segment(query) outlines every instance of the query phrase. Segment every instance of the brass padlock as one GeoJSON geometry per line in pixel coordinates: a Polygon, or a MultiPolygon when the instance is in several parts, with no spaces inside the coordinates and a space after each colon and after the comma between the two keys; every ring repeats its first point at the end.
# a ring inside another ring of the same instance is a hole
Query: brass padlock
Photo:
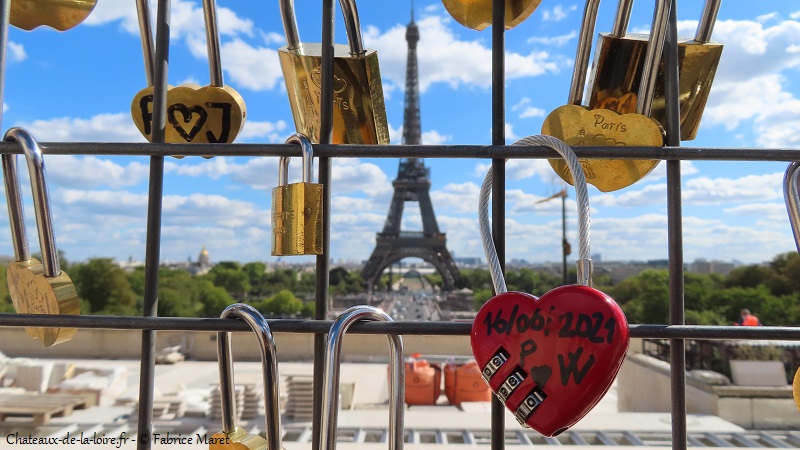
{"type": "Polygon", "coordinates": [[[76,26],[85,20],[95,8],[97,0],[11,0],[9,23],[21,29],[29,31],[40,26],[48,26],[60,31],[65,31],[76,26]]]}
{"type": "MultiPolygon", "coordinates": [[[[599,0],[591,0],[586,3],[571,84],[569,104],[558,108],[547,116],[542,127],[542,134],[549,135],[560,139],[571,146],[626,146],[659,147],[664,146],[664,130],[657,121],[649,117],[656,78],[668,21],[669,5],[668,0],[656,0],[650,42],[647,48],[643,81],[640,85],[636,102],[636,113],[620,114],[608,109],[590,109],[580,106],[591,47],[599,0]]],[[[631,185],[651,172],[658,164],[660,160],[630,160],[585,159],[581,161],[588,182],[604,192],[615,191],[631,185]]],[[[559,176],[569,183],[573,183],[569,169],[563,159],[548,160],[559,176]]]]}
{"type": "MultiPolygon", "coordinates": [[[[353,306],[342,313],[333,323],[328,333],[325,354],[322,385],[322,415],[320,425],[320,450],[334,450],[337,438],[337,429],[341,350],[343,339],[349,327],[357,321],[375,321],[392,322],[391,317],[381,310],[370,306],[353,306]]],[[[390,450],[402,450],[404,441],[405,366],[404,366],[402,338],[398,335],[388,335],[390,350],[389,369],[390,375],[389,398],[389,417],[388,440],[390,450]]]]}
{"type": "MultiPolygon", "coordinates": [[[[207,45],[209,57],[210,85],[202,87],[196,84],[187,83],[179,86],[167,86],[167,123],[165,135],[165,143],[232,143],[245,124],[246,107],[243,99],[239,93],[231,87],[224,84],[220,53],[219,35],[217,25],[216,5],[214,0],[203,0],[203,11],[205,20],[207,45]]],[[[152,133],[154,86],[149,86],[136,94],[131,104],[131,112],[134,123],[145,138],[151,141],[152,133]]]]}
{"type": "MultiPolygon", "coordinates": [[[[334,45],[334,91],[333,124],[331,144],[389,144],[389,136],[387,119],[377,54],[375,50],[364,49],[355,0],[340,0],[350,47],[343,45],[334,45]]],[[[293,0],[279,0],[281,14],[287,41],[287,45],[279,49],[279,56],[296,130],[306,135],[315,143],[320,143],[321,49],[321,44],[301,43],[296,22],[293,0]]]]}
{"type": "Polygon", "coordinates": [[[312,182],[313,174],[313,146],[307,136],[296,132],[286,142],[300,145],[302,152],[302,182],[287,185],[289,157],[280,157],[278,185],[272,192],[272,256],[313,255],[322,255],[322,208],[323,186],[312,182]]]}
{"type": "MultiPolygon", "coordinates": [[[[600,34],[593,69],[589,84],[592,88],[589,99],[589,108],[609,108],[621,114],[634,111],[635,101],[643,71],[643,60],[648,44],[648,35],[638,34],[626,34],[632,6],[632,1],[622,1],[620,5],[612,32],[600,34]]],[[[680,119],[681,123],[681,140],[693,140],[696,136],[702,115],[721,56],[723,48],[722,44],[710,41],[721,0],[707,0],[694,39],[679,38],[678,47],[680,119]]],[[[663,62],[656,82],[651,116],[666,128],[663,62]]]]}
{"type": "Polygon", "coordinates": [[[261,355],[264,391],[266,428],[264,437],[250,433],[237,425],[236,401],[230,336],[230,332],[217,332],[217,347],[220,381],[220,394],[223,431],[213,434],[209,440],[209,450],[281,450],[281,429],[279,395],[278,387],[279,383],[277,360],[277,352],[273,337],[266,320],[256,309],[249,305],[239,303],[228,306],[221,314],[220,318],[236,317],[246,322],[257,336],[261,355]]]}
{"type": "MultiPolygon", "coordinates": [[[[480,31],[492,25],[493,16],[492,5],[492,0],[442,0],[443,5],[454,20],[466,27],[480,31]]],[[[506,30],[513,28],[521,23],[534,12],[541,2],[541,0],[505,0],[505,10],[504,22],[506,30]]]]}
{"type": "MultiPolygon", "coordinates": [[[[7,281],[12,302],[17,312],[23,314],[47,314],[76,315],[80,314],[80,302],[75,288],[69,276],[60,268],[53,230],[46,179],[44,159],[38,144],[29,131],[22,128],[12,128],[5,134],[4,141],[19,142],[26,158],[33,194],[33,200],[42,256],[42,263],[30,257],[25,232],[24,218],[16,169],[16,154],[3,154],[3,168],[15,261],[10,263],[7,268],[7,281]]],[[[26,332],[32,337],[40,340],[47,347],[70,340],[78,330],[71,328],[25,327],[26,332]]]]}
{"type": "Polygon", "coordinates": [[[800,252],[800,169],[800,162],[791,162],[787,168],[784,177],[784,197],[788,215],[793,234],[798,252],[800,252]]]}

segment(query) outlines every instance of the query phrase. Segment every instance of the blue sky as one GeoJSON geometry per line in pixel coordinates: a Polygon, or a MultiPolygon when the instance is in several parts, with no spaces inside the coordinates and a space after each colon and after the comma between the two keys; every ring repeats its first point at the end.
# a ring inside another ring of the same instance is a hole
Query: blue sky
{"type": "MultiPolygon", "coordinates": [[[[63,33],[42,27],[29,32],[11,28],[6,76],[3,127],[26,126],[41,142],[144,142],[130,116],[130,100],[146,84],[134,0],[101,0],[84,24],[63,33]]],[[[793,2],[723,2],[713,39],[726,45],[697,139],[683,145],[733,147],[800,147],[800,8],[793,2]]],[[[166,159],[161,259],[186,260],[206,245],[213,260],[269,261],[271,190],[277,183],[277,158],[218,157],[210,160],[199,158],[166,159]]],[[[760,262],[795,248],[783,201],[781,181],[786,162],[683,162],[685,260],[700,258],[760,262]]],[[[147,157],[50,156],[46,159],[57,243],[71,261],[102,257],[144,260],[148,165],[147,157]]],[[[417,0],[416,19],[420,30],[419,61],[423,139],[424,144],[491,144],[491,28],[478,32],[458,25],[438,1],[417,0]]],[[[218,10],[225,81],[244,97],[249,117],[236,142],[282,143],[294,130],[276,50],[285,43],[277,2],[219,1],[218,10]]],[[[507,143],[538,132],[547,113],[566,102],[583,5],[575,1],[545,1],[524,23],[507,32],[507,143]]],[[[659,259],[667,256],[665,163],[644,179],[620,192],[602,193],[590,186],[592,213],[592,252],[602,254],[603,260],[659,259]]],[[[366,260],[386,217],[398,161],[392,159],[339,159],[333,163],[332,260],[366,260]]],[[[547,261],[560,260],[561,202],[535,203],[561,189],[546,161],[522,160],[508,162],[507,258],[547,261]]],[[[447,232],[448,246],[456,256],[483,256],[477,224],[477,197],[487,160],[427,159],[432,175],[431,195],[441,230],[447,232]]],[[[406,56],[405,28],[410,19],[410,2],[362,1],[358,4],[365,45],[378,51],[392,144],[401,139],[406,56]]],[[[200,0],[173,0],[169,84],[209,82],[200,0]]],[[[320,2],[296,1],[302,41],[319,43],[320,2]]],[[[680,36],[693,36],[702,1],[681,1],[678,10],[680,36]]],[[[635,5],[631,30],[647,30],[651,19],[650,2],[639,2],[635,5]]],[[[609,31],[616,4],[602,4],[596,31],[609,31]]],[[[407,207],[402,229],[421,230],[419,212],[407,207]]],[[[576,249],[574,192],[567,203],[570,240],[576,249]]],[[[28,187],[23,189],[30,236],[36,236],[28,187]]],[[[0,234],[0,254],[12,254],[8,232],[0,234]]],[[[342,20],[337,21],[337,42],[346,42],[342,20]]],[[[4,201],[0,228],[9,229],[4,201]]]]}

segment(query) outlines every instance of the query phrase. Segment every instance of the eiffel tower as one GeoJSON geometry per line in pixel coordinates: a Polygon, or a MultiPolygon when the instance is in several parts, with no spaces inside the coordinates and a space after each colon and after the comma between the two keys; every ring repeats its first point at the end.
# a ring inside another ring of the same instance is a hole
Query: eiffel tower
{"type": "MultiPolygon", "coordinates": [[[[383,231],[377,234],[375,247],[361,274],[370,292],[381,273],[394,262],[410,257],[420,258],[432,264],[442,277],[444,290],[452,290],[459,273],[454,261],[446,246],[446,235],[439,230],[430,198],[430,170],[421,158],[408,158],[400,161],[397,178],[393,181],[394,193],[383,231]],[[424,231],[401,231],[400,228],[405,202],[418,202],[424,231]]],[[[421,143],[421,133],[417,59],[416,49],[419,38],[419,31],[414,19],[412,2],[411,21],[407,28],[406,39],[408,43],[408,51],[403,135],[402,143],[408,145],[417,145],[421,143]]]]}

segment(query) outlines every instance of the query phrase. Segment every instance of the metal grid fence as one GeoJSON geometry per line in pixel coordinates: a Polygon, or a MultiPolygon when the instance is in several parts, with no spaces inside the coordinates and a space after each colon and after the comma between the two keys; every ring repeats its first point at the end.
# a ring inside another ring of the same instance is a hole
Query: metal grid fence
{"type": "MultiPolygon", "coordinates": [[[[139,400],[138,434],[152,434],[156,331],[163,330],[207,331],[250,331],[246,324],[235,320],[157,317],[158,281],[164,164],[165,156],[180,154],[188,156],[216,155],[235,156],[299,156],[297,146],[276,144],[188,145],[164,144],[170,5],[169,0],[159,0],[156,17],[155,56],[152,62],[152,80],[154,87],[152,144],[41,143],[43,154],[70,154],[137,155],[150,157],[149,195],[146,244],[144,308],[142,317],[90,316],[64,316],[0,314],[0,326],[17,327],[27,326],[93,328],[142,331],[139,400]]],[[[323,8],[322,34],[321,143],[314,146],[314,154],[319,157],[319,182],[323,184],[323,254],[316,258],[315,320],[269,320],[272,332],[314,333],[314,385],[313,450],[319,450],[324,337],[333,322],[326,320],[330,253],[330,206],[331,158],[375,157],[388,158],[481,158],[493,160],[492,216],[493,234],[501,265],[505,259],[505,160],[511,158],[554,158],[557,153],[543,147],[505,146],[504,0],[493,0],[492,54],[492,146],[338,146],[330,144],[333,104],[333,48],[334,0],[321,0],[323,8]]],[[[782,327],[686,326],[684,320],[681,184],[680,160],[787,161],[800,160],[800,149],[680,148],[678,107],[678,57],[676,16],[677,0],[672,0],[664,51],[667,124],[667,146],[663,148],[624,147],[580,147],[574,149],[579,158],[658,159],[666,160],[669,263],[669,324],[630,324],[630,337],[669,339],[671,351],[672,449],[684,450],[691,438],[687,435],[685,385],[685,339],[777,339],[800,340],[800,328],[782,327]]],[[[416,335],[469,335],[471,323],[405,321],[361,323],[352,327],[353,333],[416,335]]],[[[505,448],[505,408],[495,397],[491,412],[491,449],[498,450],[505,448]]],[[[10,0],[0,0],[0,65],[5,66],[10,0]]],[[[0,143],[0,154],[22,153],[18,143],[0,143]]],[[[138,0],[139,12],[150,22],[147,2],[138,0]]],[[[140,450],[150,450],[150,441],[136,444],[140,450]]]]}

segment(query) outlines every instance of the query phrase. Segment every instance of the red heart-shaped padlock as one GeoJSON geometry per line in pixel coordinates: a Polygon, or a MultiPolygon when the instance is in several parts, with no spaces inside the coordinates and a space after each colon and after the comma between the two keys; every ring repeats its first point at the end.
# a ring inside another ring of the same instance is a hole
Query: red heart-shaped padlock
{"type": "Polygon", "coordinates": [[[471,329],[471,343],[474,355],[489,386],[519,421],[546,436],[558,435],[576,423],[594,407],[609,389],[623,361],[629,342],[628,326],[624,314],[611,297],[591,287],[572,285],[553,289],[540,298],[521,292],[506,292],[491,298],[478,312],[471,329]]]}

